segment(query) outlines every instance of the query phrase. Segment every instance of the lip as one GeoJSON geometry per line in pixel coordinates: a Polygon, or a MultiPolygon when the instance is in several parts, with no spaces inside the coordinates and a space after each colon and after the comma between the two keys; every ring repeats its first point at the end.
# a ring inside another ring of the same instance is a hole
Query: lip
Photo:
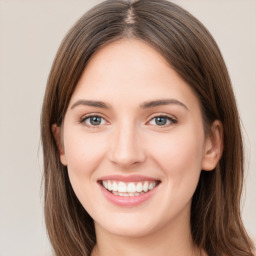
{"type": "Polygon", "coordinates": [[[108,176],[105,176],[99,179],[98,183],[102,192],[106,199],[115,205],[125,207],[134,207],[139,205],[147,201],[154,196],[154,195],[157,191],[161,182],[158,180],[150,177],[138,175],[125,176],[117,175],[112,175],[108,176]],[[142,194],[135,196],[121,196],[115,195],[106,189],[102,186],[102,181],[104,181],[105,180],[112,180],[126,182],[130,182],[151,181],[158,181],[158,185],[151,190],[143,194],[142,194]]]}
{"type": "Polygon", "coordinates": [[[98,181],[110,180],[126,182],[132,182],[149,181],[157,181],[159,180],[151,177],[150,177],[139,175],[121,176],[123,175],[108,175],[110,176],[105,176],[98,179],[98,181]]]}

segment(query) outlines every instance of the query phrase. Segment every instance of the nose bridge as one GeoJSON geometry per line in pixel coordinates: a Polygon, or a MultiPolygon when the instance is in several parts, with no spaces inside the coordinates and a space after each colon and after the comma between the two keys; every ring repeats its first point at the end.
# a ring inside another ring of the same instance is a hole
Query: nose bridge
{"type": "Polygon", "coordinates": [[[113,131],[111,145],[109,155],[110,153],[110,160],[114,163],[119,165],[120,167],[125,168],[131,167],[133,165],[141,163],[145,160],[145,153],[142,146],[138,128],[135,123],[126,119],[121,122],[117,124],[113,131]]]}

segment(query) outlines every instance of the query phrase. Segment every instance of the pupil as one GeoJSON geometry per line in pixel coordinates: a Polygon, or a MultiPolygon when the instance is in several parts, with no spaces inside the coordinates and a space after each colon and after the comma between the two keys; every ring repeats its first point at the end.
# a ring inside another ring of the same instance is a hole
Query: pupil
{"type": "Polygon", "coordinates": [[[95,125],[99,125],[101,122],[101,117],[97,117],[95,116],[90,118],[91,124],[95,125]]]}
{"type": "Polygon", "coordinates": [[[156,124],[159,125],[165,125],[167,121],[165,117],[157,117],[156,120],[156,124]]]}

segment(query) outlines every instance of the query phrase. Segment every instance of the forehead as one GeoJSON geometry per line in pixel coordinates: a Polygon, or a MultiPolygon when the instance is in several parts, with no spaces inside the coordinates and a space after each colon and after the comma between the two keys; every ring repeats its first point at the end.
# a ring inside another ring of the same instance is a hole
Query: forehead
{"type": "Polygon", "coordinates": [[[103,47],[96,52],[88,63],[76,87],[71,99],[71,103],[82,98],[91,98],[96,100],[109,101],[114,102],[119,100],[122,104],[130,102],[138,103],[142,101],[152,100],[152,98],[175,98],[184,101],[189,105],[193,104],[193,101],[197,101],[196,97],[190,87],[171,67],[164,57],[148,44],[140,40],[132,39],[124,39],[119,41],[113,42],[103,47]]]}
{"type": "MultiPolygon", "coordinates": [[[[131,82],[143,76],[146,78],[151,75],[151,79],[157,72],[159,75],[166,70],[170,71],[170,66],[166,60],[158,52],[145,42],[141,40],[135,39],[122,39],[108,44],[97,51],[93,56],[89,62],[83,74],[82,78],[86,78],[92,74],[97,70],[97,78],[100,80],[105,78],[106,74],[114,80],[115,78],[120,81],[121,77],[127,83],[128,77],[131,82]]],[[[159,76],[156,78],[159,79],[159,76]]]]}

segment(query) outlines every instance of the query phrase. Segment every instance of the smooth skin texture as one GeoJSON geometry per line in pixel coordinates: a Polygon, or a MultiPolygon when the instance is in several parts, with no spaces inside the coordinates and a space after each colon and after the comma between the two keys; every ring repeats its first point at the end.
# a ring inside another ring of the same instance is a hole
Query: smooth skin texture
{"type": "Polygon", "coordinates": [[[159,53],[145,42],[134,39],[125,39],[109,44],[97,51],[91,59],[83,73],[71,98],[62,127],[53,126],[53,131],[60,150],[60,157],[62,164],[67,166],[68,172],[73,189],[81,203],[94,220],[95,224],[97,243],[92,254],[98,256],[113,255],[177,255],[182,256],[197,255],[192,241],[190,229],[190,215],[191,199],[198,183],[201,170],[209,171],[215,168],[222,154],[222,127],[220,121],[215,121],[212,126],[213,137],[207,136],[204,132],[200,103],[191,88],[179,76],[159,53]],[[161,181],[152,197],[138,206],[132,207],[121,207],[110,202],[105,198],[97,181],[106,175],[142,175],[161,181]],[[168,103],[155,106],[146,103],[158,100],[172,100],[168,103]],[[100,101],[95,106],[90,101],[100,101]],[[88,115],[95,117],[90,119],[88,115]]]}

